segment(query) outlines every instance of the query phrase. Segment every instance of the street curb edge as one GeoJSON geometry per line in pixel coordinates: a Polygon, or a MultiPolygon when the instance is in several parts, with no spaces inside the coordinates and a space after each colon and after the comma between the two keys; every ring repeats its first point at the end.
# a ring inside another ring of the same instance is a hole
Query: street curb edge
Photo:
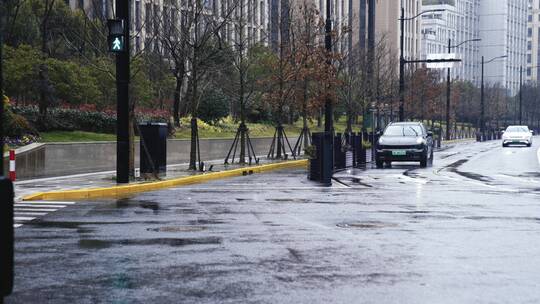
{"type": "Polygon", "coordinates": [[[104,188],[96,188],[58,191],[44,192],[28,195],[22,198],[23,201],[48,200],[83,200],[99,198],[107,198],[116,197],[145,192],[158,190],[172,187],[179,186],[203,183],[214,180],[223,179],[233,177],[249,175],[256,173],[261,173],[283,169],[288,169],[307,166],[307,160],[303,160],[287,161],[278,163],[248,167],[190,176],[173,179],[147,183],[128,185],[116,186],[104,188]]]}

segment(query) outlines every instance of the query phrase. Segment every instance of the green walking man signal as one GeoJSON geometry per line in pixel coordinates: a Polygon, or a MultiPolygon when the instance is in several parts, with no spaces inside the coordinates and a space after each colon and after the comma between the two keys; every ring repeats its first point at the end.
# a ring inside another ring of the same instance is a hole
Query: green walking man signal
{"type": "Polygon", "coordinates": [[[109,33],[108,38],[108,43],[109,51],[117,53],[126,51],[125,48],[125,38],[124,21],[121,19],[109,19],[108,22],[109,33]]]}

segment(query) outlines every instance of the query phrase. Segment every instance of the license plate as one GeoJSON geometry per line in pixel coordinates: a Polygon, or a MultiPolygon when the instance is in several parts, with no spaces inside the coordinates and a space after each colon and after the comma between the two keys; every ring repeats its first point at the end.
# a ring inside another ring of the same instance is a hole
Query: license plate
{"type": "Polygon", "coordinates": [[[406,151],[404,150],[394,150],[396,151],[392,151],[392,155],[395,156],[404,156],[406,155],[406,151]]]}
{"type": "Polygon", "coordinates": [[[515,143],[519,143],[521,141],[517,140],[514,140],[511,142],[515,143]]]}

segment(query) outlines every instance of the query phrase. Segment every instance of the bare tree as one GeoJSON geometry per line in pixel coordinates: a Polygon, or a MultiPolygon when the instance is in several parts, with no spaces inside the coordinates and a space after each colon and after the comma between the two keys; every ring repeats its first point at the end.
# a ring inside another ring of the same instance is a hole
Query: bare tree
{"type": "Polygon", "coordinates": [[[234,30],[234,38],[231,42],[233,49],[232,61],[236,75],[236,80],[232,82],[232,94],[238,103],[240,122],[233,143],[225,160],[227,165],[232,152],[232,163],[234,161],[238,144],[240,149],[239,158],[239,164],[246,164],[246,149],[250,164],[253,159],[257,160],[249,135],[249,130],[246,124],[246,108],[250,104],[252,96],[254,92],[255,82],[252,68],[256,59],[251,52],[259,41],[255,41],[255,33],[250,31],[250,26],[253,26],[254,17],[258,12],[252,1],[246,0],[240,0],[236,6],[235,13],[231,20],[234,30]]]}
{"type": "Polygon", "coordinates": [[[230,21],[232,15],[238,3],[236,2],[226,2],[227,5],[222,6],[221,14],[217,16],[210,6],[208,8],[208,2],[201,0],[194,0],[189,7],[182,7],[180,34],[185,37],[187,67],[186,74],[189,86],[188,90],[190,95],[188,108],[191,115],[191,144],[189,170],[197,170],[197,162],[202,170],[202,165],[200,156],[199,141],[197,117],[198,117],[198,107],[202,93],[207,84],[208,75],[216,65],[214,61],[222,52],[224,43],[222,35],[222,30],[230,21]]]}

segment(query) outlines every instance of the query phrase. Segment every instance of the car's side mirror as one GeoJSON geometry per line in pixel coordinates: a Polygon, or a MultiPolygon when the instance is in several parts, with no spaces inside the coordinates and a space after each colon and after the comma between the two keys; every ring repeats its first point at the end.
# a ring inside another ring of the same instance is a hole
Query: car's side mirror
{"type": "Polygon", "coordinates": [[[383,134],[383,132],[379,130],[377,132],[376,130],[376,135],[380,135],[379,136],[383,134]]]}
{"type": "Polygon", "coordinates": [[[531,134],[534,135],[535,133],[535,131],[534,130],[530,130],[531,134]]]}

